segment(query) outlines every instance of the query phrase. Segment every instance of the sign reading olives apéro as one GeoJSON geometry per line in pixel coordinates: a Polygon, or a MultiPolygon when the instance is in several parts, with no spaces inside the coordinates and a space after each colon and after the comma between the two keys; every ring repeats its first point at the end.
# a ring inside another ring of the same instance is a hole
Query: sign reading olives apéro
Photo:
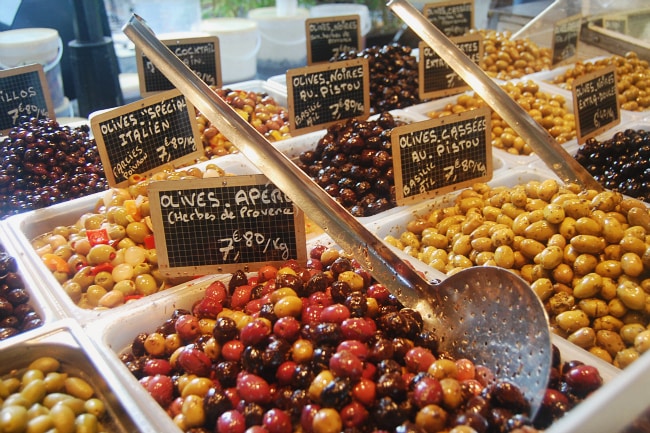
{"type": "Polygon", "coordinates": [[[246,271],[249,267],[258,267],[262,264],[278,265],[289,259],[306,260],[306,251],[304,214],[292,203],[290,199],[264,176],[254,175],[151,182],[148,187],[151,215],[160,271],[167,276],[192,276],[219,273],[229,273],[240,269],[246,271]]]}
{"type": "Polygon", "coordinates": [[[167,164],[176,165],[193,162],[203,154],[198,127],[195,120],[195,109],[187,99],[177,90],[170,90],[118,108],[91,115],[90,122],[109,185],[116,186],[126,185],[133,174],[148,175],[167,164]]]}
{"type": "Polygon", "coordinates": [[[49,90],[42,65],[34,64],[0,71],[0,131],[7,131],[18,124],[18,120],[22,116],[37,118],[43,118],[48,117],[54,119],[55,115],[49,90]]]}
{"type": "MultiPolygon", "coordinates": [[[[470,88],[446,62],[432,49],[422,40],[419,44],[419,96],[421,100],[432,98],[442,97],[461,92],[470,88]]],[[[482,37],[478,34],[450,38],[473,62],[478,64],[482,57],[483,53],[482,37]]]]}
{"type": "Polygon", "coordinates": [[[428,198],[464,187],[471,184],[488,180],[492,177],[492,147],[489,140],[491,128],[490,110],[486,107],[474,110],[401,126],[393,129],[391,136],[394,169],[396,200],[399,205],[428,198]]]}
{"type": "Polygon", "coordinates": [[[579,143],[583,143],[589,138],[599,134],[620,123],[620,109],[616,86],[616,74],[615,65],[607,67],[576,78],[573,85],[573,101],[577,124],[577,139],[579,143]]]}
{"type": "Polygon", "coordinates": [[[369,115],[370,97],[368,60],[364,58],[322,64],[289,70],[287,74],[288,104],[290,123],[290,128],[292,135],[323,129],[329,125],[350,118],[364,118],[369,115]]]}
{"type": "Polygon", "coordinates": [[[315,18],[306,19],[307,51],[307,64],[310,65],[329,61],[342,53],[346,53],[352,50],[361,50],[361,42],[360,19],[359,15],[340,16],[315,18]]]}
{"type": "Polygon", "coordinates": [[[461,36],[465,34],[474,27],[474,0],[456,0],[437,3],[425,4],[422,10],[424,16],[442,32],[448,37],[461,36]]]}
{"type": "MultiPolygon", "coordinates": [[[[221,87],[221,71],[219,38],[214,36],[192,38],[170,39],[161,41],[184,63],[200,78],[209,86],[221,87]]],[[[144,55],[140,49],[136,49],[137,65],[141,96],[147,96],[162,91],[174,89],[175,87],[157,67],[144,55]]]]}
{"type": "Polygon", "coordinates": [[[581,27],[581,15],[575,15],[559,21],[558,21],[554,27],[552,47],[552,64],[555,65],[562,63],[574,61],[577,57],[578,51],[579,36],[581,27]]]}

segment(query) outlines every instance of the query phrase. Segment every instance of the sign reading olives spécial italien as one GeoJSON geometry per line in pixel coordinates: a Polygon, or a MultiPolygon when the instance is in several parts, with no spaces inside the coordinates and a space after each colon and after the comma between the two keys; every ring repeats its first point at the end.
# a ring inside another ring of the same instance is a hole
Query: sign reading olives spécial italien
{"type": "MultiPolygon", "coordinates": [[[[446,96],[471,89],[446,62],[430,47],[422,40],[419,44],[419,96],[421,100],[446,96]]],[[[482,38],[477,32],[476,34],[450,38],[458,47],[462,51],[474,62],[478,64],[482,58],[483,52],[482,38]]]]}
{"type": "MultiPolygon", "coordinates": [[[[198,37],[161,40],[175,55],[209,86],[221,87],[222,83],[221,73],[219,40],[217,36],[198,37]]],[[[140,92],[142,96],[149,96],[158,92],[174,89],[175,87],[166,77],[140,49],[136,47],[136,64],[139,78],[140,92]]]]}
{"type": "Polygon", "coordinates": [[[595,136],[620,123],[620,108],[616,85],[616,67],[612,65],[576,78],[573,84],[573,101],[576,120],[577,137],[578,143],[583,143],[589,138],[595,136]]]}
{"type": "Polygon", "coordinates": [[[352,50],[361,50],[362,44],[359,15],[347,15],[343,16],[339,16],[312,18],[306,20],[307,52],[307,64],[310,65],[329,61],[342,53],[346,53],[352,50]]]}
{"type": "Polygon", "coordinates": [[[329,125],[350,118],[365,118],[369,115],[370,105],[369,72],[368,59],[364,58],[320,64],[288,70],[286,76],[288,95],[289,122],[292,135],[296,135],[325,128],[329,125]]]}
{"type": "Polygon", "coordinates": [[[257,269],[261,264],[279,265],[289,259],[306,260],[305,226],[304,215],[289,198],[262,174],[209,178],[150,182],[148,192],[159,269],[164,276],[191,276],[234,272],[238,270],[257,269]]]}
{"type": "Polygon", "coordinates": [[[90,123],[109,185],[114,186],[126,185],[132,175],[150,175],[163,166],[169,164],[176,166],[185,163],[191,163],[204,154],[201,143],[193,105],[177,90],[169,90],[123,106],[90,115],[90,123]]]}
{"type": "Polygon", "coordinates": [[[48,117],[55,120],[55,114],[49,89],[42,65],[38,64],[34,64],[0,71],[0,131],[7,131],[17,125],[21,116],[37,118],[43,118],[48,117]]]}
{"type": "Polygon", "coordinates": [[[425,4],[422,10],[423,15],[443,33],[448,37],[461,36],[465,34],[474,27],[474,0],[454,0],[442,2],[425,4]]]}
{"type": "Polygon", "coordinates": [[[429,198],[479,182],[488,181],[492,176],[492,146],[490,142],[491,120],[490,110],[484,107],[479,109],[414,123],[394,128],[391,134],[391,139],[394,169],[396,199],[398,206],[429,198]]]}

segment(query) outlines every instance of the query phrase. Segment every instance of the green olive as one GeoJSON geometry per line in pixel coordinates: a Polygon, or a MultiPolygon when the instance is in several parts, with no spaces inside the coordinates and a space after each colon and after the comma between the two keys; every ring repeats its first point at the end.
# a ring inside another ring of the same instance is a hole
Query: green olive
{"type": "Polygon", "coordinates": [[[116,283],[113,288],[113,291],[117,291],[122,292],[124,296],[128,296],[136,294],[136,283],[132,280],[123,280],[116,283]]]}
{"type": "Polygon", "coordinates": [[[126,232],[128,237],[133,240],[137,244],[141,244],[144,242],[144,238],[151,233],[147,226],[144,222],[139,221],[135,221],[128,224],[126,228],[126,232]]]}
{"type": "Polygon", "coordinates": [[[136,293],[146,296],[158,292],[158,285],[154,277],[150,274],[142,274],[136,276],[135,281],[135,289],[136,293]]]}
{"type": "Polygon", "coordinates": [[[91,247],[91,248],[86,257],[89,265],[94,266],[96,265],[110,262],[115,256],[115,248],[109,245],[105,244],[98,244],[91,247]]]}
{"type": "Polygon", "coordinates": [[[102,287],[107,290],[111,290],[114,284],[113,278],[111,272],[105,271],[100,271],[95,275],[94,284],[98,285],[102,287]]]}
{"type": "Polygon", "coordinates": [[[100,214],[96,214],[89,216],[85,219],[84,224],[84,228],[88,230],[95,230],[101,228],[102,223],[105,221],[105,216],[100,214]]]}
{"type": "Polygon", "coordinates": [[[96,307],[99,303],[99,301],[107,292],[109,290],[102,286],[94,284],[87,288],[86,296],[86,300],[91,307],[96,307]]]}

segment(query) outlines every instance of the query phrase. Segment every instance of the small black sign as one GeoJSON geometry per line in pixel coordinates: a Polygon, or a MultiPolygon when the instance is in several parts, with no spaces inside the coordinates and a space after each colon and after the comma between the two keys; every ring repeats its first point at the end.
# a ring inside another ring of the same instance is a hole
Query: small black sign
{"type": "Polygon", "coordinates": [[[448,37],[461,36],[465,34],[474,27],[474,0],[456,0],[429,4],[425,4],[423,8],[423,15],[443,33],[448,37]]]}
{"type": "Polygon", "coordinates": [[[579,143],[583,143],[589,138],[599,134],[620,123],[620,108],[617,94],[615,65],[606,67],[575,79],[573,89],[574,110],[577,122],[577,138],[579,143]]]}
{"type": "Polygon", "coordinates": [[[554,27],[552,50],[552,64],[556,65],[560,63],[565,63],[573,61],[577,58],[578,50],[579,37],[581,26],[581,15],[575,15],[562,20],[558,21],[554,27]]]}
{"type": "Polygon", "coordinates": [[[350,118],[366,118],[369,114],[370,105],[369,70],[368,60],[364,58],[329,63],[288,70],[287,75],[288,105],[290,116],[290,128],[292,135],[322,129],[331,124],[350,118]]]}
{"type": "MultiPolygon", "coordinates": [[[[207,36],[204,37],[162,40],[165,45],[204,82],[210,86],[221,87],[221,79],[220,50],[218,36],[207,36]]],[[[148,96],[158,92],[174,89],[175,87],[166,77],[140,49],[136,49],[137,68],[139,77],[140,90],[141,96],[148,96]]]]}
{"type": "Polygon", "coordinates": [[[338,16],[306,19],[306,24],[307,46],[307,64],[310,65],[318,63],[328,62],[342,53],[346,53],[352,50],[361,50],[362,46],[361,42],[360,19],[359,15],[349,15],[345,16],[338,16]]]}
{"type": "Polygon", "coordinates": [[[290,199],[263,175],[250,175],[228,177],[151,182],[148,187],[148,193],[159,268],[165,276],[191,276],[233,272],[239,269],[246,270],[249,265],[254,269],[263,264],[279,265],[289,259],[306,260],[306,252],[304,214],[292,203],[290,199]]]}
{"type": "Polygon", "coordinates": [[[18,119],[22,116],[56,119],[52,105],[51,96],[44,73],[42,64],[35,64],[0,71],[0,131],[7,131],[18,124],[18,119]]]}
{"type": "Polygon", "coordinates": [[[479,182],[486,181],[492,177],[492,146],[489,139],[491,133],[490,110],[485,107],[477,109],[398,127],[393,129],[391,136],[396,192],[396,200],[399,205],[428,198],[479,182]]]}
{"type": "MultiPolygon", "coordinates": [[[[422,40],[419,44],[419,96],[421,100],[446,96],[464,91],[470,88],[446,62],[432,49],[422,40]]],[[[477,33],[475,34],[452,38],[451,39],[472,61],[478,64],[483,56],[483,50],[482,37],[477,33]]]]}
{"type": "Polygon", "coordinates": [[[90,119],[91,126],[98,148],[108,182],[112,186],[119,186],[127,183],[132,174],[148,175],[156,171],[163,165],[172,164],[192,163],[204,154],[201,144],[194,108],[178,90],[170,90],[121,107],[92,115],[90,119]]]}

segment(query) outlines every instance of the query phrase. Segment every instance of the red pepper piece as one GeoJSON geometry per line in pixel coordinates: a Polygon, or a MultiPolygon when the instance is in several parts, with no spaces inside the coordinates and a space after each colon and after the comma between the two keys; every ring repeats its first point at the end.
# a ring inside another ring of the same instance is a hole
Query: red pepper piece
{"type": "Polygon", "coordinates": [[[91,230],[86,230],[86,234],[89,241],[92,246],[100,244],[107,244],[110,242],[110,238],[106,229],[89,229],[91,230]]]}
{"type": "Polygon", "coordinates": [[[151,249],[155,248],[155,241],[154,236],[153,234],[149,234],[145,236],[143,240],[143,243],[146,249],[151,249]]]}
{"type": "Polygon", "coordinates": [[[107,262],[108,263],[103,263],[92,267],[91,270],[91,274],[93,275],[97,275],[98,273],[103,271],[112,272],[113,268],[114,268],[111,264],[107,262]]]}

